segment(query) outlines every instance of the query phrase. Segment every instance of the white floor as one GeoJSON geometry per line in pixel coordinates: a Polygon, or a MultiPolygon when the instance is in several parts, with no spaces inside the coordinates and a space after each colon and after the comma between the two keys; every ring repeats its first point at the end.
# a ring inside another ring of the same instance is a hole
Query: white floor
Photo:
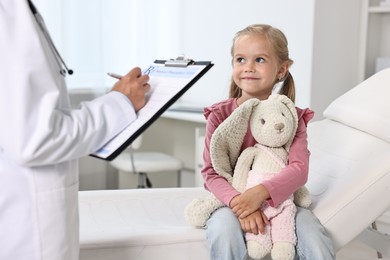
{"type": "MultiPolygon", "coordinates": [[[[336,255],[336,260],[390,260],[390,258],[378,258],[377,253],[377,252],[363,243],[360,242],[356,240],[354,240],[347,245],[339,251],[336,255]]],[[[268,256],[265,260],[270,260],[272,259],[268,256]]]]}
{"type": "MultiPolygon", "coordinates": [[[[378,260],[376,259],[385,260],[390,260],[390,256],[383,256],[379,254],[371,247],[360,241],[356,239],[347,244],[343,249],[339,250],[336,256],[336,260],[378,260]]],[[[376,227],[380,233],[385,234],[390,234],[390,211],[386,211],[382,216],[377,219],[376,223],[376,227]]]]}
{"type": "Polygon", "coordinates": [[[378,258],[377,252],[375,250],[361,242],[357,240],[355,240],[351,242],[346,246],[339,251],[338,252],[336,256],[336,260],[374,260],[378,259],[385,260],[390,260],[390,258],[378,258]]]}

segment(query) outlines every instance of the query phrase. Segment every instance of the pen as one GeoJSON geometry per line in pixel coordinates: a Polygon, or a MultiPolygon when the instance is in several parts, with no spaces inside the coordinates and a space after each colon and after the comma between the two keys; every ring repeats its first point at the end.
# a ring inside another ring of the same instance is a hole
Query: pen
{"type": "Polygon", "coordinates": [[[121,75],[115,73],[109,72],[106,74],[112,77],[120,80],[122,77],[121,75]]]}

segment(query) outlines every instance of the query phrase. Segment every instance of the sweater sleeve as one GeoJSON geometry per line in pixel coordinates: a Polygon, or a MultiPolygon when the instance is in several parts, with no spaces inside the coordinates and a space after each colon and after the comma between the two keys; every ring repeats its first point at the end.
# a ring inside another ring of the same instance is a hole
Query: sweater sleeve
{"type": "Polygon", "coordinates": [[[308,178],[308,170],[310,153],[308,149],[307,134],[307,127],[308,121],[314,116],[314,112],[308,109],[302,110],[297,108],[299,119],[297,131],[289,152],[288,165],[282,169],[278,175],[262,183],[267,189],[271,198],[269,201],[270,205],[275,207],[285,200],[298,189],[306,183],[308,178]]]}

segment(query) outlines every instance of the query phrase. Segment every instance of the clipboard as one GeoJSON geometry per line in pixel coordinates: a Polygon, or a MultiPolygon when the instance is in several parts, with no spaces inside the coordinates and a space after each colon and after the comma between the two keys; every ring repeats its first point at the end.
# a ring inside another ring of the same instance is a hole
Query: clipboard
{"type": "Polygon", "coordinates": [[[180,56],[175,59],[165,60],[156,60],[142,72],[148,74],[150,78],[149,82],[151,89],[147,96],[147,102],[145,106],[137,112],[137,119],[130,124],[126,128],[97,151],[89,156],[109,161],[113,160],[154,122],[175,102],[207,72],[214,64],[210,61],[194,61],[190,59],[185,59],[184,56],[180,56]]]}

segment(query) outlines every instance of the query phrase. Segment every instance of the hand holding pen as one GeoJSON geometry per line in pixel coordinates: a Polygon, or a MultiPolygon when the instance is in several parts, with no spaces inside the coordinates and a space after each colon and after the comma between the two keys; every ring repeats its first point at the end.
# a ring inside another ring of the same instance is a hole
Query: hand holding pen
{"type": "Polygon", "coordinates": [[[111,91],[117,91],[127,96],[132,103],[136,112],[143,107],[146,103],[146,93],[150,90],[150,86],[148,82],[150,77],[147,75],[142,75],[142,70],[138,67],[134,67],[130,72],[123,76],[113,73],[108,73],[109,76],[113,77],[118,79],[118,80],[113,87],[111,91]]]}

